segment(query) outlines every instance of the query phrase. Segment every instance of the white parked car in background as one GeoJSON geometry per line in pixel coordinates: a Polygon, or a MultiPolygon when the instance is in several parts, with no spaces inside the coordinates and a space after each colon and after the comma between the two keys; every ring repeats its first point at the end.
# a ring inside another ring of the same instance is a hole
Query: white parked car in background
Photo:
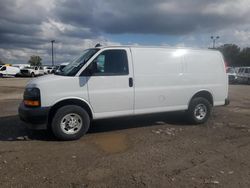
{"type": "Polygon", "coordinates": [[[77,58],[70,63],[60,72],[35,79],[27,84],[24,94],[24,99],[19,108],[19,116],[29,127],[37,129],[44,129],[51,128],[54,134],[58,139],[65,140],[70,140],[77,139],[84,135],[88,130],[91,120],[124,116],[174,111],[186,111],[190,122],[194,124],[198,124],[205,123],[209,117],[213,106],[218,106],[228,104],[228,80],[222,55],[219,51],[211,50],[187,49],[156,47],[135,47],[122,46],[118,47],[102,47],[87,49],[77,58]]]}
{"type": "Polygon", "coordinates": [[[238,82],[238,78],[237,69],[233,67],[227,67],[227,69],[226,69],[229,81],[229,83],[234,84],[232,83],[237,83],[238,82]]]}
{"type": "Polygon", "coordinates": [[[51,66],[45,66],[43,67],[44,69],[44,74],[49,74],[53,73],[53,67],[51,66]]]}
{"type": "Polygon", "coordinates": [[[20,71],[20,69],[19,68],[7,65],[3,65],[0,69],[0,77],[9,76],[16,76],[20,71]]]}
{"type": "Polygon", "coordinates": [[[39,68],[38,66],[38,75],[44,75],[45,74],[44,69],[41,65],[39,68]]]}
{"type": "Polygon", "coordinates": [[[24,68],[20,70],[21,76],[36,77],[34,76],[44,75],[44,71],[43,67],[39,67],[37,66],[33,67],[31,66],[27,66],[29,67],[24,67],[24,68]]]}
{"type": "Polygon", "coordinates": [[[237,75],[238,79],[238,83],[249,84],[250,84],[250,67],[240,67],[237,75]]]}
{"type": "Polygon", "coordinates": [[[57,73],[62,71],[69,63],[67,62],[63,63],[61,63],[58,67],[55,72],[57,73]]]}

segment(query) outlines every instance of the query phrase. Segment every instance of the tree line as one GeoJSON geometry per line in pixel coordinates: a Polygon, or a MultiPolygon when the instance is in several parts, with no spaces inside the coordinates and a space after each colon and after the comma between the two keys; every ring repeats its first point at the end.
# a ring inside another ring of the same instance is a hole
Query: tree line
{"type": "Polygon", "coordinates": [[[31,66],[41,66],[42,64],[42,58],[39,56],[33,56],[35,55],[31,56],[28,62],[31,66]]]}
{"type": "Polygon", "coordinates": [[[225,44],[221,46],[220,46],[217,48],[216,49],[220,51],[224,56],[224,58],[227,64],[227,66],[239,67],[242,66],[250,66],[250,47],[242,48],[242,49],[238,46],[235,44],[225,44]]]}
{"type": "MultiPolygon", "coordinates": [[[[42,58],[39,56],[38,56],[33,55],[29,57],[31,58],[28,60],[28,64],[30,64],[32,66],[41,66],[42,64],[42,58]]],[[[7,64],[2,60],[0,58],[0,65],[2,65],[7,64]]]]}

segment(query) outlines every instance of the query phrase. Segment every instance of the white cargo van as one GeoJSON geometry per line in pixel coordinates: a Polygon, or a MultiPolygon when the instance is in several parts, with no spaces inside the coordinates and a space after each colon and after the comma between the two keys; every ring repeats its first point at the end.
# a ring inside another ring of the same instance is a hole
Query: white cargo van
{"type": "Polygon", "coordinates": [[[208,118],[211,112],[211,108],[214,106],[224,105],[229,103],[228,96],[228,80],[222,55],[219,51],[209,50],[188,49],[153,47],[132,47],[122,46],[120,47],[104,47],[88,49],[64,68],[63,71],[53,75],[49,75],[39,78],[33,80],[27,84],[24,94],[24,99],[19,108],[19,115],[21,119],[27,123],[30,127],[38,129],[51,128],[53,132],[58,139],[67,140],[77,139],[86,133],[90,125],[91,120],[152,113],[175,111],[187,111],[188,116],[190,121],[195,124],[204,123],[208,118]]]}
{"type": "Polygon", "coordinates": [[[0,77],[7,76],[16,76],[20,71],[20,69],[16,67],[14,67],[7,65],[3,65],[0,69],[0,77]]]}

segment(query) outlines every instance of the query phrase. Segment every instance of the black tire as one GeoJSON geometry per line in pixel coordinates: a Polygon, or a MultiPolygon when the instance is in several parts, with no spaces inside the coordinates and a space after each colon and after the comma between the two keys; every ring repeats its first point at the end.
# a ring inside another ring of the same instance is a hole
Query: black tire
{"type": "Polygon", "coordinates": [[[212,104],[206,99],[202,97],[195,97],[197,98],[193,98],[190,103],[189,106],[187,113],[189,122],[192,124],[201,124],[205,123],[208,119],[211,113],[212,108],[212,104]],[[205,114],[201,115],[199,108],[200,107],[204,110],[205,108],[205,114]]]}
{"type": "Polygon", "coordinates": [[[67,105],[58,109],[54,116],[52,120],[51,128],[53,133],[57,139],[66,141],[67,140],[76,140],[83,136],[88,130],[89,128],[90,122],[90,118],[88,114],[82,107],[74,105],[67,105]],[[75,133],[74,133],[68,134],[64,132],[68,130],[62,128],[61,126],[61,122],[66,115],[70,115],[68,114],[74,114],[78,115],[81,119],[82,125],[80,129],[75,133]]]}
{"type": "Polygon", "coordinates": [[[32,71],[31,76],[31,77],[35,77],[35,75],[32,71]]]}
{"type": "Polygon", "coordinates": [[[250,85],[250,78],[248,78],[247,84],[250,85]]]}

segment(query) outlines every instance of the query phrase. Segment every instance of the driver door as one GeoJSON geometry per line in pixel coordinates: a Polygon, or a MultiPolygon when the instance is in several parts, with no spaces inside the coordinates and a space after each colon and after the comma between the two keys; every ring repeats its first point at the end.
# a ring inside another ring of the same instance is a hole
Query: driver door
{"type": "Polygon", "coordinates": [[[93,109],[95,118],[101,118],[118,116],[129,115],[133,114],[134,98],[133,73],[131,62],[131,55],[129,49],[110,49],[102,51],[89,66],[88,68],[92,72],[87,83],[88,85],[89,100],[91,105],[93,109]]]}

